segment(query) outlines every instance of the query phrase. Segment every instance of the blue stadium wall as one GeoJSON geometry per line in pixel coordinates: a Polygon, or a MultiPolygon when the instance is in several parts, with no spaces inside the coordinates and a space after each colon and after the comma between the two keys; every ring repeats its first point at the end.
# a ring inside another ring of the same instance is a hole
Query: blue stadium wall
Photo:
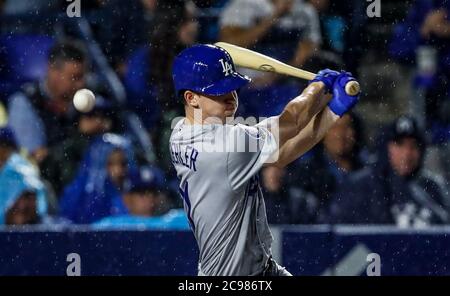
{"type": "MultiPolygon", "coordinates": [[[[195,275],[198,255],[197,245],[190,231],[94,231],[84,228],[74,228],[50,231],[37,228],[15,228],[0,230],[0,275],[65,275],[69,264],[67,256],[71,253],[79,253],[81,265],[81,275],[195,275]]],[[[436,227],[423,230],[401,230],[391,227],[301,226],[287,226],[274,228],[276,240],[273,247],[275,257],[295,275],[364,275],[371,261],[368,255],[375,253],[379,256],[381,265],[381,275],[450,275],[450,227],[436,227]]]]}

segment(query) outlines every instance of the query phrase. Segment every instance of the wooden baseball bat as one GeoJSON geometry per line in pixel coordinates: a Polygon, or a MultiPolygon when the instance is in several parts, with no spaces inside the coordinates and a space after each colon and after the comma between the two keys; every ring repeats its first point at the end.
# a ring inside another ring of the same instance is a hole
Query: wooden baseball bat
{"type": "MultiPolygon", "coordinates": [[[[273,58],[248,49],[224,42],[217,42],[215,45],[225,49],[231,56],[235,65],[242,67],[260,71],[271,72],[287,75],[303,79],[310,80],[314,79],[317,74],[288,65],[273,58]]],[[[351,81],[346,84],[345,89],[346,93],[352,96],[357,95],[360,91],[360,84],[356,81],[351,81]]]]}

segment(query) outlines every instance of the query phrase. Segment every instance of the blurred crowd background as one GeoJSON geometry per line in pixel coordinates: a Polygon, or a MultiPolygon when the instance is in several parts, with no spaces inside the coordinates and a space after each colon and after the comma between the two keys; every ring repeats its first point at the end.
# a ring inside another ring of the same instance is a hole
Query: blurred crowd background
{"type": "MultiPolygon", "coordinates": [[[[285,169],[267,167],[262,170],[261,176],[269,222],[275,224],[388,224],[406,228],[450,223],[450,200],[449,189],[450,167],[450,2],[443,0],[381,1],[381,17],[369,17],[366,12],[370,2],[355,0],[341,1],[319,0],[121,0],[81,1],[80,17],[67,17],[67,7],[74,1],[0,0],[0,225],[40,224],[51,225],[91,224],[95,227],[116,227],[135,226],[180,229],[188,228],[167,144],[173,118],[184,115],[183,105],[174,93],[171,76],[171,63],[179,51],[196,43],[212,43],[221,40],[252,49],[313,72],[326,68],[350,71],[359,79],[363,90],[361,101],[352,113],[345,115],[328,133],[319,145],[285,169]],[[78,113],[73,109],[72,98],[76,90],[86,87],[94,90],[97,96],[95,108],[89,113],[78,113]]],[[[308,82],[273,74],[252,72],[242,69],[254,82],[240,91],[239,116],[265,117],[279,114],[287,102],[299,94],[308,82]]]]}

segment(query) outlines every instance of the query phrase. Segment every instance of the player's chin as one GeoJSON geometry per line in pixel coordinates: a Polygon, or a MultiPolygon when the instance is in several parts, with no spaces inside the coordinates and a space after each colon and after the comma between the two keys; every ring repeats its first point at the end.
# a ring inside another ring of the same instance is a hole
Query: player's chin
{"type": "Polygon", "coordinates": [[[235,111],[236,113],[236,108],[228,108],[230,109],[225,109],[224,113],[225,117],[234,117],[235,111]]]}

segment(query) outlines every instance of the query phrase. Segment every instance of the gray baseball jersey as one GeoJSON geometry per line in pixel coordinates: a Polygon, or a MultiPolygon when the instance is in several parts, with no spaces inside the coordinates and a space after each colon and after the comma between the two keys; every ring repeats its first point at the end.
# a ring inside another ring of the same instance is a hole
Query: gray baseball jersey
{"type": "Polygon", "coordinates": [[[220,124],[200,125],[185,125],[183,119],[175,126],[170,139],[170,147],[172,160],[180,180],[180,192],[184,200],[184,207],[199,247],[199,275],[253,275],[260,274],[271,256],[271,248],[272,238],[267,221],[264,201],[258,178],[258,170],[277,152],[277,141],[270,131],[261,124],[251,127],[239,124],[235,125],[220,124]]]}

